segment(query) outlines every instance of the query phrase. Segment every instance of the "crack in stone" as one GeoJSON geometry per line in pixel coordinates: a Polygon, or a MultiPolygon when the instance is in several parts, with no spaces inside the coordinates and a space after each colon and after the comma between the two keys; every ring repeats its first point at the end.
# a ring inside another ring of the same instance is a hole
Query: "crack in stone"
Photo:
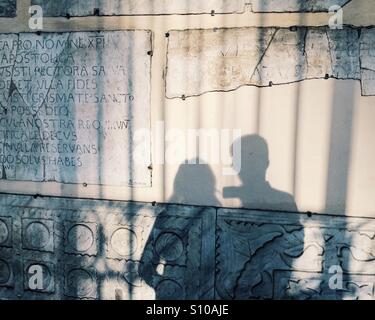
{"type": "Polygon", "coordinates": [[[365,71],[375,72],[375,69],[373,69],[365,67],[361,67],[361,70],[367,70],[365,71]]]}
{"type": "Polygon", "coordinates": [[[333,51],[330,38],[328,34],[328,30],[326,28],[325,33],[327,38],[329,51],[329,54],[331,66],[331,72],[333,76],[333,64],[334,66],[332,54],[333,51]]]}
{"type": "MultiPolygon", "coordinates": [[[[166,85],[166,98],[171,99],[183,97],[196,97],[209,92],[229,92],[234,91],[244,86],[252,86],[260,88],[267,87],[271,85],[284,85],[307,80],[332,78],[346,80],[360,80],[368,84],[362,87],[362,96],[366,95],[373,90],[375,96],[375,89],[371,89],[373,79],[368,75],[366,79],[360,71],[375,71],[370,67],[364,66],[361,57],[368,55],[367,51],[359,46],[365,41],[360,37],[362,28],[347,27],[342,30],[328,30],[328,27],[296,27],[298,31],[285,28],[278,28],[273,32],[265,49],[259,48],[262,56],[256,61],[250,78],[245,77],[245,70],[251,67],[256,54],[255,49],[251,49],[241,42],[229,40],[223,43],[210,45],[202,42],[194,48],[204,60],[205,67],[197,69],[193,58],[188,58],[184,51],[176,47],[175,39],[180,39],[178,33],[186,33],[186,35],[193,44],[196,36],[212,37],[209,30],[194,30],[172,31],[168,41],[174,44],[168,45],[166,85]],[[242,48],[235,57],[216,56],[216,52],[223,46],[226,48],[235,45],[242,48]],[[199,88],[192,83],[193,79],[189,75],[195,71],[183,72],[184,59],[195,69],[201,80],[199,88]],[[212,74],[205,71],[224,64],[226,68],[215,68],[215,72],[212,74]],[[279,63],[274,59],[280,59],[279,63]],[[182,62],[177,64],[178,59],[182,62]]],[[[262,42],[262,34],[275,28],[274,27],[256,28],[233,28],[217,33],[217,37],[222,37],[235,38],[248,41],[258,35],[258,41],[262,42]]],[[[366,39],[373,41],[370,33],[366,39]]]]}
{"type": "Polygon", "coordinates": [[[279,29],[277,28],[272,35],[270,40],[267,46],[266,47],[254,69],[253,73],[250,78],[250,82],[252,80],[256,72],[257,72],[260,77],[261,77],[261,74],[259,70],[258,69],[262,62],[264,57],[266,54],[273,41],[275,36],[279,29]]]}

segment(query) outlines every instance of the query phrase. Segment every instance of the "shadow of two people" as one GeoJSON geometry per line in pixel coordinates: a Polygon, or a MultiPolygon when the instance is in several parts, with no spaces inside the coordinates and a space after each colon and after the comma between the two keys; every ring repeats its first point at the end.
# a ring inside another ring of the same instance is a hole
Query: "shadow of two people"
{"type": "MultiPolygon", "coordinates": [[[[273,188],[266,179],[266,174],[270,163],[268,146],[266,140],[258,135],[248,135],[242,137],[232,145],[232,149],[237,142],[241,144],[240,161],[241,167],[238,174],[242,184],[240,187],[230,187],[222,189],[224,198],[236,198],[240,200],[243,208],[297,212],[297,207],[292,195],[273,188]]],[[[221,203],[216,195],[220,193],[216,188],[216,179],[210,167],[197,160],[184,163],[180,166],[174,181],[174,192],[168,202],[178,204],[198,204],[216,207],[220,207],[221,203]]],[[[166,223],[168,214],[165,210],[156,220],[145,247],[141,262],[140,275],[149,286],[155,289],[156,299],[185,299],[184,293],[170,282],[170,286],[161,286],[154,285],[168,279],[174,279],[173,270],[167,268],[161,273],[157,269],[158,264],[166,263],[163,259],[163,252],[174,250],[175,242],[173,238],[165,242],[162,249],[155,250],[155,242],[157,238],[154,233],[171,230],[171,223],[166,223]]],[[[178,226],[181,238],[188,235],[192,225],[192,219],[186,219],[181,226],[181,219],[178,226]]],[[[190,279],[184,279],[186,284],[190,279]]]]}

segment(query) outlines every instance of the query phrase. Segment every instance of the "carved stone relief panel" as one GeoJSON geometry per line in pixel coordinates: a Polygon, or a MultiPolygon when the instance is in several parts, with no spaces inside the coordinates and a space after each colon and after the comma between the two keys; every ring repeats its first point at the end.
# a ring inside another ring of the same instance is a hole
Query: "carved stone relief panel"
{"type": "Polygon", "coordinates": [[[310,218],[306,215],[286,214],[274,212],[265,212],[226,210],[219,210],[217,223],[216,264],[216,298],[221,299],[374,299],[374,266],[375,256],[374,252],[375,226],[374,221],[370,219],[361,219],[323,216],[310,218]]]}
{"type": "Polygon", "coordinates": [[[305,300],[375,300],[374,291],[375,277],[372,275],[348,274],[345,273],[341,276],[343,281],[340,287],[334,290],[330,289],[330,282],[334,283],[330,278],[332,274],[327,275],[320,273],[291,271],[275,271],[274,278],[275,283],[273,295],[274,299],[280,299],[284,300],[288,299],[305,300]]]}
{"type": "Polygon", "coordinates": [[[43,299],[374,299],[375,237],[375,221],[371,219],[314,215],[310,217],[305,214],[243,210],[212,208],[87,200],[55,199],[34,199],[24,196],[3,196],[0,207],[0,221],[6,221],[6,232],[2,231],[2,239],[9,239],[10,232],[12,241],[0,247],[0,298],[43,299]]]}
{"type": "Polygon", "coordinates": [[[23,196],[2,196],[3,203],[0,208],[0,298],[43,299],[188,299],[214,298],[214,251],[215,231],[214,227],[215,209],[183,206],[139,204],[103,201],[59,199],[55,198],[39,199],[23,196]]]}

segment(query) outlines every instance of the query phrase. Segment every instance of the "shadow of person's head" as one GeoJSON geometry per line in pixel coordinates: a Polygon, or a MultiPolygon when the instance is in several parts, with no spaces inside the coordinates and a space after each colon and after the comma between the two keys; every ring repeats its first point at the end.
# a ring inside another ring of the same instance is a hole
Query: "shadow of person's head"
{"type": "Polygon", "coordinates": [[[231,145],[231,153],[233,158],[233,162],[240,163],[238,175],[242,183],[242,187],[224,187],[223,194],[225,198],[237,198],[241,200],[243,206],[247,208],[276,210],[297,211],[297,207],[293,196],[287,193],[272,187],[266,179],[266,174],[270,164],[268,144],[264,138],[255,134],[240,137],[231,145]],[[236,148],[242,152],[235,152],[236,148]],[[241,148],[237,148],[240,144],[241,148]]]}
{"type": "Polygon", "coordinates": [[[194,159],[187,161],[179,167],[178,171],[175,177],[172,197],[170,198],[170,202],[174,203],[195,204],[217,206],[220,204],[216,196],[216,180],[211,168],[200,159],[194,159]]]}
{"type": "Polygon", "coordinates": [[[262,137],[255,134],[243,136],[238,140],[234,142],[231,149],[232,157],[237,155],[233,151],[234,145],[241,143],[241,151],[240,155],[241,165],[241,169],[239,173],[239,177],[244,185],[260,183],[266,180],[266,172],[269,166],[269,155],[268,146],[266,140],[262,137]]]}

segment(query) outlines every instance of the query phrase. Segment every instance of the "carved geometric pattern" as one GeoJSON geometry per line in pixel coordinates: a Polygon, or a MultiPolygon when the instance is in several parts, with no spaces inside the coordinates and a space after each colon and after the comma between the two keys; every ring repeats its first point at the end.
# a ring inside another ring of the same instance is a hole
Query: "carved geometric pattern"
{"type": "Polygon", "coordinates": [[[69,254],[85,255],[94,256],[97,254],[97,224],[93,223],[83,222],[76,222],[68,221],[64,223],[64,226],[65,252],[69,254]]]}
{"type": "Polygon", "coordinates": [[[4,217],[0,216],[0,247],[12,247],[12,218],[10,217],[4,217]]]}
{"type": "Polygon", "coordinates": [[[54,220],[38,219],[22,219],[22,241],[24,249],[39,251],[44,252],[54,252],[54,220]]]}
{"type": "Polygon", "coordinates": [[[160,280],[156,287],[156,292],[159,292],[159,297],[157,297],[161,300],[182,300],[186,299],[186,295],[184,291],[184,289],[182,285],[176,281],[172,279],[170,279],[160,280]]]}
{"type": "Polygon", "coordinates": [[[202,233],[201,227],[202,219],[171,216],[163,214],[156,221],[145,248],[143,258],[141,262],[141,275],[149,285],[155,288],[156,298],[161,300],[174,299],[183,299],[194,298],[199,290],[200,279],[195,276],[199,274],[201,250],[200,246],[202,233]]]}
{"type": "Polygon", "coordinates": [[[67,265],[65,268],[65,285],[64,292],[66,296],[74,298],[85,299],[97,299],[97,278],[95,269],[77,265],[67,265]]]}
{"type": "Polygon", "coordinates": [[[15,278],[14,276],[15,272],[14,268],[15,266],[14,257],[12,253],[7,251],[0,250],[0,287],[9,288],[13,288],[15,284],[15,278]]]}
{"type": "Polygon", "coordinates": [[[375,299],[375,221],[371,219],[315,215],[310,217],[304,214],[228,209],[217,209],[172,205],[160,205],[106,202],[90,200],[37,199],[21,196],[9,196],[9,203],[18,203],[17,207],[0,206],[1,212],[12,212],[12,217],[0,216],[0,220],[7,226],[1,232],[2,246],[0,250],[0,298],[43,299],[268,299],[375,299]],[[332,282],[335,277],[331,267],[342,270],[342,282],[339,286],[332,282]],[[42,283],[36,277],[38,272],[44,274],[42,283]]]}
{"type": "Polygon", "coordinates": [[[136,260],[142,253],[143,228],[137,225],[111,225],[106,227],[106,233],[107,243],[106,247],[107,251],[107,257],[114,259],[123,259],[136,260]]]}
{"type": "Polygon", "coordinates": [[[122,274],[123,279],[126,281],[128,285],[136,287],[143,287],[145,284],[144,280],[140,277],[139,272],[139,262],[128,261],[123,269],[124,271],[122,274]]]}
{"type": "Polygon", "coordinates": [[[1,243],[0,252],[0,298],[43,299],[162,299],[178,298],[182,299],[207,297],[212,299],[214,290],[214,253],[211,249],[214,244],[214,233],[215,209],[207,208],[168,205],[136,204],[132,203],[66,199],[60,198],[36,199],[26,196],[5,196],[13,206],[0,206],[1,212],[12,212],[12,218],[1,215],[0,236],[1,243]],[[41,274],[43,279],[38,278],[41,274]]]}

